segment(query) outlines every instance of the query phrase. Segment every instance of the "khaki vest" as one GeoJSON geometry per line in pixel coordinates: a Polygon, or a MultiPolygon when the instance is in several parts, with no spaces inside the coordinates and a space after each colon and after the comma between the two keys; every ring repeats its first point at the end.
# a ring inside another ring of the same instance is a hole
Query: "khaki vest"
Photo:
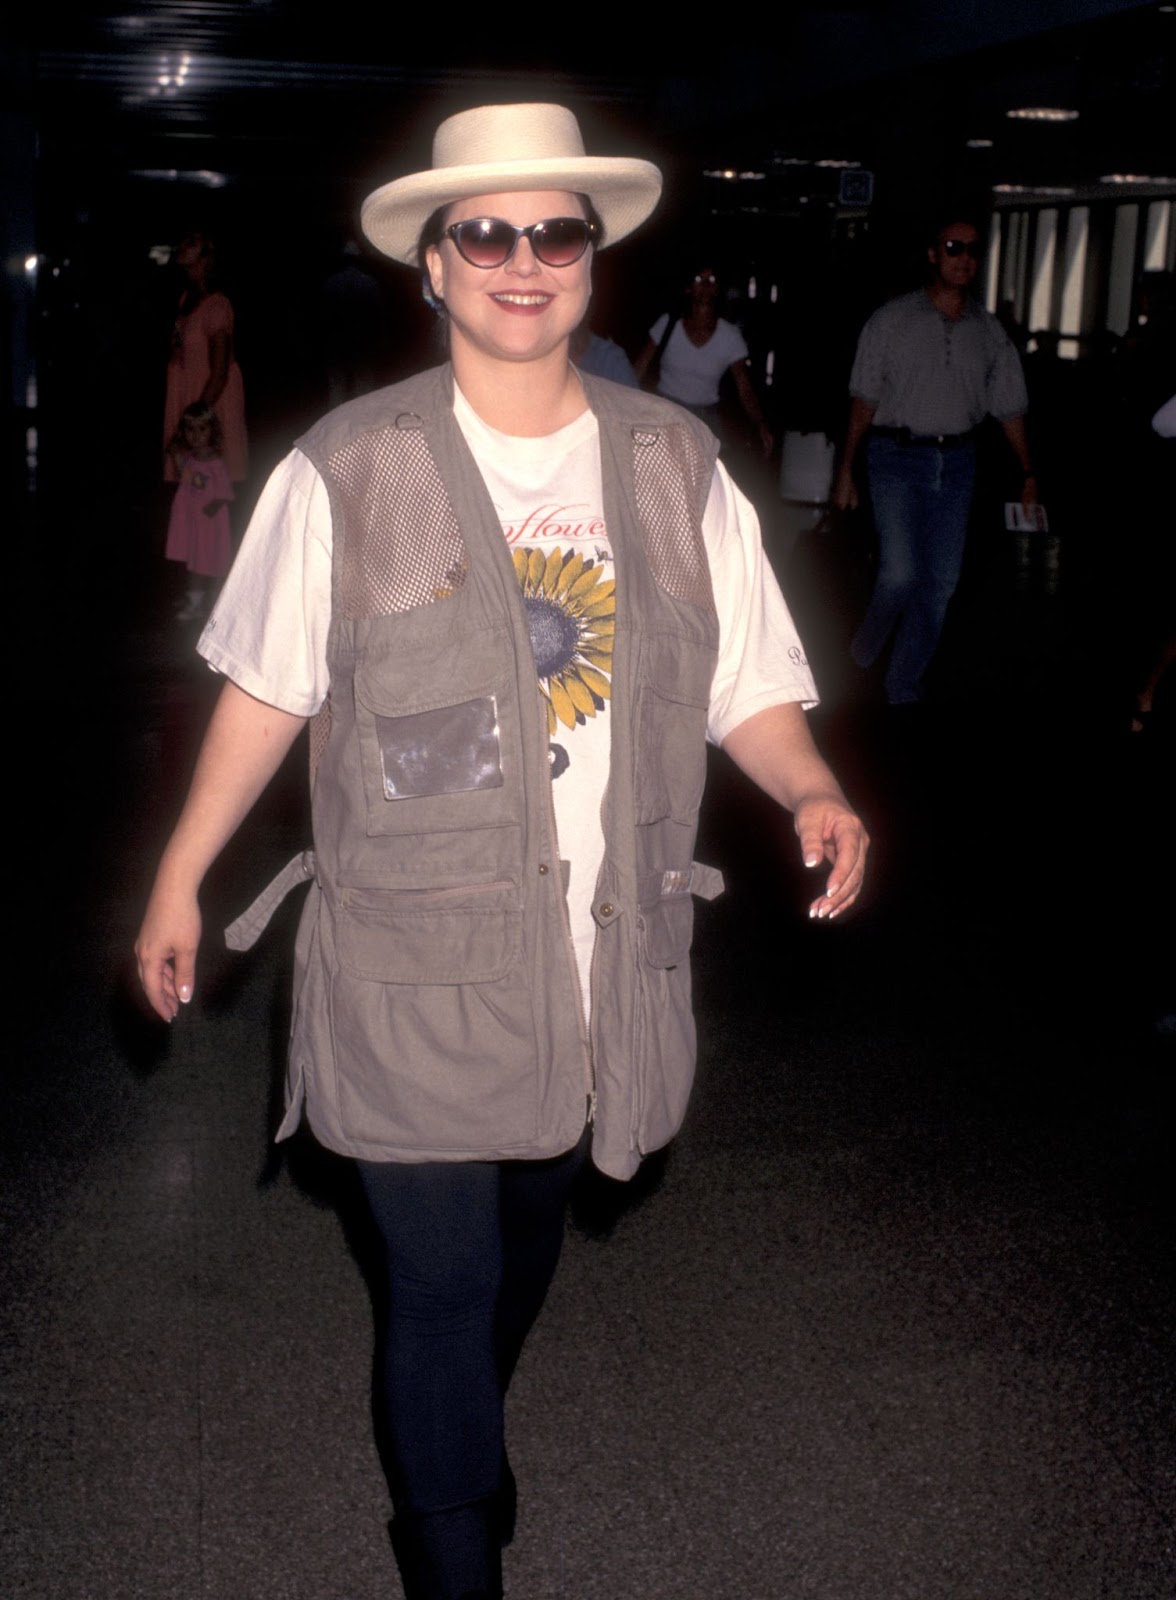
{"type": "Polygon", "coordinates": [[[359,1158],[408,1161],[550,1157],[572,1147],[594,1114],[593,1159],[604,1172],[623,1179],[680,1127],[693,1077],[695,1038],[690,999],[691,893],[716,893],[718,874],[691,862],[705,771],[705,725],[719,634],[700,523],[713,472],[715,441],[691,416],[657,398],[583,377],[600,428],[605,514],[615,557],[617,609],[612,669],[610,778],[603,809],[605,853],[596,888],[590,1038],[585,1037],[553,812],[545,705],[539,693],[523,599],[500,523],[452,412],[452,375],[445,367],[340,408],[299,441],[329,490],[334,537],[329,701],[312,728],[314,851],[288,869],[288,879],[314,875],[299,931],[287,1113],[278,1137],[294,1130],[304,1100],[313,1132],[327,1147],[359,1158]]]}

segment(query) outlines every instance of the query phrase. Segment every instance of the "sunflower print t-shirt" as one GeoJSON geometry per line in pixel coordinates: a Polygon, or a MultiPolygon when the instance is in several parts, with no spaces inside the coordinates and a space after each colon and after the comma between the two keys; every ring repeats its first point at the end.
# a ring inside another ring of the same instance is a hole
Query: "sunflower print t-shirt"
{"type": "Polygon", "coordinates": [[[540,694],[546,715],[556,823],[561,855],[570,862],[568,905],[582,1000],[586,1015],[595,931],[590,906],[604,846],[600,812],[609,770],[612,654],[615,619],[615,583],[612,551],[604,519],[598,426],[590,411],[556,433],[535,439],[499,433],[480,419],[457,390],[454,412],[486,485],[511,553],[526,611],[540,694]]]}
{"type": "MultiPolygon", "coordinates": [[[[547,723],[560,853],[570,859],[569,912],[585,1010],[594,937],[591,902],[603,846],[600,810],[608,775],[614,610],[612,549],[603,518],[598,428],[591,412],[542,440],[500,435],[480,421],[458,392],[454,410],[498,511],[528,614],[540,697],[547,723]]],[[[272,474],[261,495],[233,568],[198,646],[210,665],[259,700],[300,717],[315,714],[331,688],[326,645],[331,621],[332,527],[328,490],[308,458],[295,448],[272,474]]],[[[800,641],[763,551],[755,512],[719,465],[715,471],[702,521],[721,641],[708,712],[708,736],[717,745],[756,712],[785,702],[815,704],[815,689],[800,641]]]]}

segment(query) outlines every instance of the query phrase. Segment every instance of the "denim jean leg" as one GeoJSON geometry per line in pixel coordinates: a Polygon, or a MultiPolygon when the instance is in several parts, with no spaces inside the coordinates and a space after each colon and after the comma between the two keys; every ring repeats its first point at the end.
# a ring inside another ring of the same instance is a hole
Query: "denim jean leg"
{"type": "Polygon", "coordinates": [[[867,443],[867,469],[872,508],[878,542],[878,565],[872,597],[851,644],[851,657],[859,667],[869,667],[880,656],[909,602],[916,576],[914,538],[924,499],[920,482],[911,469],[911,450],[886,437],[871,437],[867,443]]]}
{"type": "Polygon", "coordinates": [[[938,648],[949,603],[957,586],[962,565],[974,486],[975,454],[970,444],[945,450],[921,446],[908,449],[908,454],[920,458],[911,470],[920,487],[920,514],[911,521],[911,539],[915,578],[897,629],[886,675],[886,694],[890,704],[913,703],[922,697],[924,676],[938,648]]]}
{"type": "Polygon", "coordinates": [[[389,1312],[383,1330],[377,1402],[384,1414],[391,1457],[388,1476],[396,1512],[392,1538],[409,1599],[452,1600],[471,1592],[495,1593],[497,1554],[492,1511],[503,1449],[502,1397],[494,1345],[494,1325],[502,1268],[497,1165],[490,1163],[358,1163],[364,1191],[386,1249],[389,1312]]]}
{"type": "Polygon", "coordinates": [[[515,1361],[546,1294],[559,1255],[567,1193],[587,1149],[584,1140],[576,1150],[554,1160],[530,1162],[358,1163],[364,1192],[385,1246],[389,1289],[388,1323],[381,1331],[382,1359],[378,1403],[385,1414],[390,1451],[389,1478],[396,1511],[393,1540],[409,1600],[453,1600],[470,1593],[497,1594],[500,1586],[500,1481],[503,1468],[503,1398],[515,1361]]]}

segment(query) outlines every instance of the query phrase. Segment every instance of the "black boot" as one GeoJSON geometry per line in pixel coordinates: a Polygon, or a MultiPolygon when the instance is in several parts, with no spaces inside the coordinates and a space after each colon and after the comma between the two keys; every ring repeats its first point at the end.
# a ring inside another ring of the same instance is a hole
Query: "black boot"
{"type": "Polygon", "coordinates": [[[495,1496],[469,1504],[429,1513],[398,1512],[389,1525],[389,1532],[405,1590],[406,1600],[502,1600],[501,1548],[495,1496]]]}
{"type": "Polygon", "coordinates": [[[515,1534],[517,1511],[517,1485],[504,1447],[501,1460],[499,1483],[494,1497],[495,1519],[500,1548],[505,1548],[511,1544],[515,1534]]]}

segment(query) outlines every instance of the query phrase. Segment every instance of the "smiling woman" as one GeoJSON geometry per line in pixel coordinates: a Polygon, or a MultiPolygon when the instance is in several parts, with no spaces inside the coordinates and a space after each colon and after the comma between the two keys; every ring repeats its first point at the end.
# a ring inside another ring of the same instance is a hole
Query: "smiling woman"
{"type": "MultiPolygon", "coordinates": [[[[450,351],[458,384],[466,394],[479,383],[475,370],[483,363],[544,363],[565,389],[557,420],[569,421],[586,406],[568,362],[567,341],[586,313],[591,291],[592,232],[577,195],[559,191],[485,194],[447,207],[440,240],[427,248],[423,257],[434,296],[446,306],[450,324],[450,351]]],[[[486,398],[492,412],[498,411],[493,396],[498,389],[494,366],[486,366],[486,398]]],[[[552,416],[540,417],[543,432],[551,432],[552,416]]],[[[540,371],[531,372],[528,382],[545,381],[540,371]]]]}
{"type": "MultiPolygon", "coordinates": [[[[693,893],[714,894],[717,874],[691,861],[709,734],[793,814],[804,862],[830,871],[809,915],[832,920],[857,898],[868,840],[808,735],[802,708],[816,699],[802,648],[763,556],[755,515],[716,461],[716,439],[692,416],[666,401],[577,372],[568,341],[588,311],[594,250],[626,237],[657,204],[661,175],[641,159],[586,156],[576,119],[562,106],[485,106],[448,119],[436,133],[433,167],[381,187],[362,210],[367,236],[390,256],[423,271],[450,324],[450,363],[334,411],[302,438],[271,479],[199,649],[227,678],[184,811],[163,859],[137,946],[142,981],[155,1010],[170,1021],[192,997],[202,875],[311,716],[315,848],[290,863],[281,886],[312,879],[301,931],[284,1137],[306,1116],[320,1142],[353,1159],[385,1250],[389,1286],[377,1400],[386,1422],[393,1543],[409,1600],[497,1600],[516,1508],[504,1441],[505,1390],[557,1265],[568,1188],[588,1154],[605,1173],[625,1179],[681,1125],[694,1067],[689,967],[693,893]]],[[[240,948],[265,916],[256,907],[229,933],[240,948]]]]}

